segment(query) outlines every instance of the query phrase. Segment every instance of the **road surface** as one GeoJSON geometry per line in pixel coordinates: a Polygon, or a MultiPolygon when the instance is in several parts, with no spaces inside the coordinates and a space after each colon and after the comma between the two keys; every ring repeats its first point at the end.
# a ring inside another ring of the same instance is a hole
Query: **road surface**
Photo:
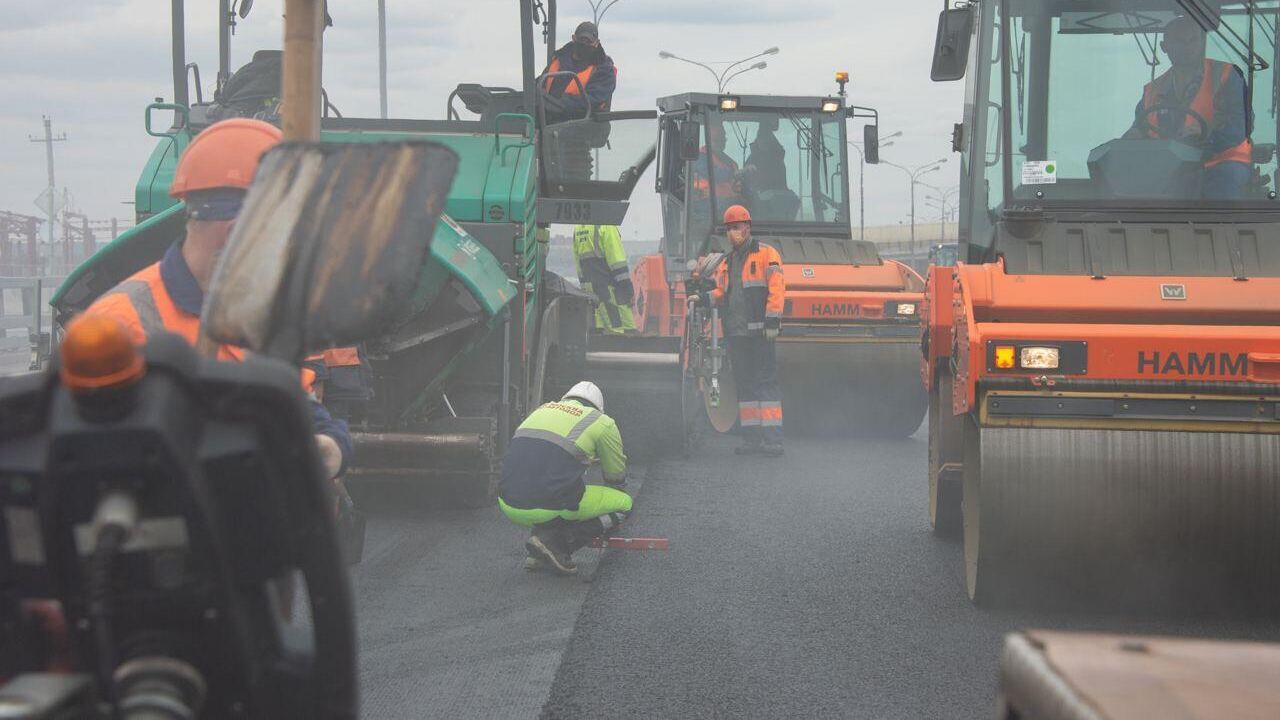
{"type": "Polygon", "coordinates": [[[582,580],[521,571],[523,534],[492,509],[426,512],[397,500],[394,512],[375,508],[366,561],[354,569],[366,718],[987,718],[993,711],[998,655],[1004,633],[1028,626],[1280,640],[1280,620],[1087,610],[1047,613],[1031,609],[992,611],[976,608],[965,598],[961,546],[932,538],[926,520],[924,431],[902,442],[789,440],[785,459],[735,458],[730,438],[714,440],[694,459],[655,463],[645,468],[629,535],[670,537],[670,552],[609,551],[584,563],[582,580]]]}

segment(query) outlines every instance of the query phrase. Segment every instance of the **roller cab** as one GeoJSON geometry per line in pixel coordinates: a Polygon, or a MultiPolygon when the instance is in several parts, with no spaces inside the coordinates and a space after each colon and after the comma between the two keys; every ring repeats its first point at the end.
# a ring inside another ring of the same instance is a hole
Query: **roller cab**
{"type": "Polygon", "coordinates": [[[1129,598],[1178,597],[1265,603],[1274,593],[1280,550],[1280,372],[1280,205],[1275,198],[1274,36],[1252,30],[1276,21],[1277,8],[1233,3],[1194,3],[1202,12],[1188,13],[1188,3],[1139,0],[1082,6],[1076,2],[982,2],[941,14],[934,79],[968,78],[969,112],[953,134],[962,165],[960,241],[956,266],[931,265],[923,304],[922,373],[930,404],[929,516],[938,534],[963,537],[968,593],[978,601],[1016,600],[1035,592],[1060,598],[1077,593],[1129,598]],[[1173,62],[1217,93],[1209,107],[1180,105],[1162,92],[1173,62]],[[1190,43],[1194,56],[1141,53],[1162,43],[1190,43]]]}
{"type": "Polygon", "coordinates": [[[665,229],[659,255],[643,258],[633,273],[638,325],[645,336],[685,338],[682,365],[705,395],[718,388],[718,397],[703,397],[715,428],[732,429],[731,376],[720,342],[712,343],[712,319],[700,316],[688,327],[684,300],[691,285],[706,281],[712,260],[728,250],[721,220],[728,206],[742,204],[751,212],[753,238],[777,248],[783,259],[787,293],[778,350],[787,428],[826,434],[910,435],[921,423],[926,401],[914,374],[923,279],[903,264],[880,259],[873,244],[854,238],[849,218],[847,128],[850,120],[864,119],[870,159],[875,161],[876,111],[847,105],[844,96],[814,97],[688,93],[659,99],[658,188],[665,229]]]}

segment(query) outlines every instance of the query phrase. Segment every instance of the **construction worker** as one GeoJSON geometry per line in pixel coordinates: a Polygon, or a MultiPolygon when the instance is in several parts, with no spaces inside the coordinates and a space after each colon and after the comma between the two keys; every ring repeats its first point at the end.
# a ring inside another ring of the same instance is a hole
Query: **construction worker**
{"type": "Polygon", "coordinates": [[[778,118],[773,115],[760,118],[756,137],[750,145],[750,151],[744,170],[743,194],[750,199],[750,204],[764,220],[794,222],[800,207],[800,198],[788,187],[785,148],[776,136],[779,126],[778,118]]]}
{"type": "Polygon", "coordinates": [[[726,207],[741,200],[742,182],[738,164],[725,152],[726,140],[724,126],[718,123],[708,122],[705,129],[708,143],[700,148],[699,156],[694,163],[693,174],[696,197],[705,200],[710,198],[713,193],[717,199],[717,207],[726,207]]]}
{"type": "Polygon", "coordinates": [[[595,315],[595,327],[610,333],[620,334],[636,330],[631,304],[634,299],[634,288],[619,229],[615,226],[579,225],[575,227],[573,239],[574,258],[580,286],[598,299],[595,315]]]}
{"type": "Polygon", "coordinates": [[[560,401],[547,403],[535,410],[518,428],[504,456],[499,491],[499,507],[510,520],[532,531],[525,545],[527,553],[525,568],[533,570],[548,566],[563,574],[574,574],[577,568],[570,556],[578,549],[614,530],[632,509],[632,498],[619,488],[625,483],[626,459],[620,434],[613,419],[604,414],[604,399],[599,387],[585,380],[572,387],[560,401]],[[606,486],[585,484],[583,477],[589,465],[599,461],[606,486]]]}
{"type": "Polygon", "coordinates": [[[783,455],[783,411],[778,380],[775,343],[785,302],[785,286],[781,257],[776,249],[751,238],[751,215],[744,206],[735,205],[725,210],[723,221],[732,250],[715,268],[715,288],[705,297],[695,295],[689,300],[720,308],[737,397],[743,443],[734,453],[741,455],[762,454],[766,456],[783,455]]]}
{"type": "MultiPolygon", "coordinates": [[[[171,246],[161,260],[136,273],[96,300],[85,313],[115,317],[130,329],[135,342],[141,346],[153,332],[171,332],[196,345],[203,302],[219,256],[227,242],[261,155],[283,138],[278,128],[258,120],[239,118],[217,122],[196,136],[179,160],[169,194],[187,203],[186,236],[171,246]]],[[[330,478],[340,476],[352,451],[352,441],[345,422],[335,420],[313,396],[311,405],[316,432],[316,443],[330,478]]],[[[213,349],[217,360],[238,361],[244,358],[244,349],[222,344],[213,349]]],[[[304,371],[303,382],[309,390],[314,377],[304,371]]]]}
{"type": "Polygon", "coordinates": [[[543,74],[571,71],[577,79],[567,75],[547,77],[543,80],[543,91],[546,97],[552,100],[550,114],[557,120],[586,116],[589,105],[592,111],[605,111],[610,108],[612,96],[616,88],[617,72],[612,60],[604,51],[599,39],[597,26],[588,20],[578,25],[570,42],[557,50],[543,74]]]}
{"type": "Polygon", "coordinates": [[[1169,57],[1171,68],[1145,86],[1142,97],[1135,111],[1135,122],[1125,137],[1177,138],[1204,148],[1204,173],[1202,195],[1208,199],[1238,199],[1243,197],[1252,173],[1252,144],[1248,136],[1246,83],[1242,71],[1232,64],[1206,58],[1206,32],[1193,18],[1179,16],[1166,25],[1161,47],[1169,57]]]}

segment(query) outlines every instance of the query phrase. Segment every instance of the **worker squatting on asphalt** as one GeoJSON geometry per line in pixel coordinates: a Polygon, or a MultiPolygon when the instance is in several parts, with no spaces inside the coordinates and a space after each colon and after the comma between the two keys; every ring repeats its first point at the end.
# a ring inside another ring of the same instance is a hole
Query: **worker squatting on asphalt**
{"type": "MultiPolygon", "coordinates": [[[[278,128],[259,120],[236,118],[215,123],[193,140],[178,162],[169,194],[187,203],[186,236],[170,247],[161,260],[132,275],[99,298],[86,311],[87,315],[112,316],[128,327],[136,344],[142,345],[155,332],[175,333],[194,346],[198,340],[201,310],[219,257],[227,242],[262,154],[283,139],[278,128]]],[[[338,477],[344,470],[352,453],[352,441],[346,423],[333,417],[312,395],[311,403],[317,446],[330,479],[338,477]]],[[[240,361],[246,355],[243,349],[223,344],[214,350],[217,360],[240,361]]],[[[304,387],[312,393],[315,374],[306,369],[302,373],[304,387]]]]}
{"type": "Polygon", "coordinates": [[[604,413],[604,395],[594,383],[583,381],[575,385],[561,400],[541,405],[519,426],[504,456],[498,503],[503,513],[515,523],[532,530],[525,544],[528,555],[524,566],[532,571],[548,566],[565,575],[577,572],[571,556],[577,550],[613,531],[632,509],[632,498],[619,488],[626,482],[626,458],[620,433],[613,419],[604,413]],[[590,464],[599,461],[606,486],[586,485],[583,477],[590,464]]]}
{"type": "Polygon", "coordinates": [[[775,342],[780,330],[781,317],[784,307],[785,286],[781,257],[777,249],[751,238],[751,214],[740,204],[726,209],[723,219],[732,250],[715,268],[715,288],[705,297],[695,295],[689,300],[720,308],[739,405],[739,421],[742,431],[743,443],[734,453],[741,455],[761,454],[767,456],[783,455],[783,412],[778,377],[775,342]]]}
{"type": "Polygon", "coordinates": [[[631,306],[635,295],[626,254],[618,227],[611,225],[577,225],[574,230],[573,241],[574,258],[580,285],[583,290],[594,295],[598,301],[595,312],[595,327],[608,333],[621,334],[637,330],[631,306]]]}

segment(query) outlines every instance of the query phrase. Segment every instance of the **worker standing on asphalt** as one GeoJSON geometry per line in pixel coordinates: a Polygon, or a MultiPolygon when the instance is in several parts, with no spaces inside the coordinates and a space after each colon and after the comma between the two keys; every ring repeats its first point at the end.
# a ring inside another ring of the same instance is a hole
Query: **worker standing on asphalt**
{"type": "Polygon", "coordinates": [[[616,226],[577,225],[574,232],[573,248],[579,283],[583,290],[595,295],[598,301],[595,314],[595,327],[609,333],[620,334],[636,330],[631,304],[634,299],[634,288],[620,232],[616,226]]]}
{"type": "Polygon", "coordinates": [[[570,42],[557,50],[543,74],[571,72],[576,78],[566,75],[547,76],[543,81],[543,91],[546,97],[552,100],[552,114],[556,120],[585,117],[589,105],[593,113],[610,109],[612,96],[616,88],[616,68],[612,60],[605,52],[599,40],[597,25],[588,20],[578,25],[570,42]]]}
{"type": "Polygon", "coordinates": [[[715,287],[706,299],[695,294],[690,300],[720,308],[739,407],[739,416],[744,444],[734,450],[738,455],[760,454],[777,457],[783,454],[783,411],[778,380],[775,344],[784,307],[785,286],[781,257],[778,250],[751,238],[751,214],[740,204],[726,209],[723,220],[732,250],[715,268],[715,287]]]}
{"type": "MultiPolygon", "coordinates": [[[[262,154],[283,139],[279,128],[258,120],[239,118],[219,121],[195,137],[179,160],[169,194],[187,203],[186,236],[171,246],[161,260],[130,276],[94,302],[85,314],[116,317],[128,327],[136,344],[143,345],[154,332],[177,333],[193,346],[197,342],[202,307],[217,261],[227,242],[262,154]]],[[[352,441],[346,423],[335,419],[313,396],[311,403],[317,446],[330,478],[340,476],[352,452],[352,441]]],[[[216,359],[224,361],[241,361],[246,353],[242,348],[225,345],[216,347],[216,359]]],[[[312,374],[304,370],[304,384],[310,389],[312,374]]]]}
{"type": "Polygon", "coordinates": [[[548,565],[564,575],[577,572],[571,557],[574,551],[609,533],[632,511],[632,498],[619,488],[625,483],[626,461],[621,436],[613,419],[604,413],[604,399],[599,387],[583,380],[570,389],[560,401],[546,403],[530,414],[517,430],[506,451],[503,462],[498,504],[504,514],[516,524],[532,529],[526,544],[526,569],[535,570],[548,565]],[[598,460],[607,486],[586,485],[583,478],[588,467],[598,460]]]}

